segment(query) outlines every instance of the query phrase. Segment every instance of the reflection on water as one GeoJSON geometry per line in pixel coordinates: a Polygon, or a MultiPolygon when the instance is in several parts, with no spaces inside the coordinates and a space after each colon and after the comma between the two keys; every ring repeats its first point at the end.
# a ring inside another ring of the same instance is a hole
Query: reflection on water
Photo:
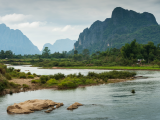
{"type": "MultiPolygon", "coordinates": [[[[60,120],[160,120],[160,113],[159,115],[160,107],[160,76],[159,71],[137,71],[137,75],[142,75],[148,77],[148,79],[138,79],[131,81],[120,83],[113,83],[105,85],[92,86],[79,88],[75,89],[65,90],[51,90],[53,89],[33,91],[23,93],[19,93],[11,95],[1,96],[0,99],[0,120],[53,120],[51,119],[60,120]],[[50,99],[56,102],[63,102],[64,106],[57,109],[48,114],[47,114],[42,111],[37,111],[31,114],[17,115],[7,115],[6,110],[7,106],[17,103],[25,101],[31,99],[50,99]],[[75,110],[71,111],[66,110],[68,106],[75,102],[79,102],[85,105],[75,110]],[[131,91],[133,89],[137,92],[134,94],[132,94],[131,91]]],[[[46,70],[34,68],[24,67],[33,72],[41,74],[41,73],[54,74],[57,70],[46,70]]],[[[87,74],[88,70],[62,70],[62,73],[68,74],[69,72],[73,73],[75,72],[83,71],[83,74],[87,74]]],[[[100,69],[95,72],[102,72],[100,69]]],[[[26,71],[23,67],[23,70],[26,71]]]]}

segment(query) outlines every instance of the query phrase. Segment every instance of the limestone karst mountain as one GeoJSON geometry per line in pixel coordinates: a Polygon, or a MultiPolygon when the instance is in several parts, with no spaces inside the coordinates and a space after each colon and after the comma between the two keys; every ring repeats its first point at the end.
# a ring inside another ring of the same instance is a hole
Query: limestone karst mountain
{"type": "Polygon", "coordinates": [[[56,40],[56,41],[53,45],[49,43],[46,43],[43,47],[42,52],[44,48],[47,47],[49,48],[51,53],[58,52],[62,53],[63,51],[67,51],[67,52],[73,49],[74,47],[74,42],[75,44],[76,40],[71,40],[67,38],[68,39],[64,39],[56,40]]]}
{"type": "Polygon", "coordinates": [[[138,13],[134,11],[130,10],[127,10],[120,7],[118,7],[113,10],[111,18],[107,18],[106,20],[102,22],[100,21],[96,21],[92,24],[90,28],[88,28],[84,29],[82,33],[80,33],[78,40],[74,45],[74,48],[80,53],[84,49],[89,49],[90,53],[93,53],[97,51],[104,51],[109,48],[121,48],[125,43],[129,43],[135,39],[136,39],[138,43],[145,44],[149,41],[155,42],[153,43],[156,44],[160,43],[160,27],[156,21],[156,20],[153,14],[146,12],[142,13],[138,13]]]}
{"type": "Polygon", "coordinates": [[[15,30],[11,29],[4,24],[0,24],[0,50],[5,50],[3,51],[11,50],[13,53],[18,54],[23,54],[21,55],[28,54],[40,54],[40,52],[38,48],[26,37],[28,36],[26,36],[19,30],[15,30]]]}

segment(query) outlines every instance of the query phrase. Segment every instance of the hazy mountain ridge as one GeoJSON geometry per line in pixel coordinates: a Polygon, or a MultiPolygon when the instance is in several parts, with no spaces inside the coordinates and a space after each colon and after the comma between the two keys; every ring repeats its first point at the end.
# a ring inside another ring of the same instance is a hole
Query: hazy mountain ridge
{"type": "Polygon", "coordinates": [[[92,52],[100,51],[104,51],[108,48],[114,47],[119,48],[120,48],[126,43],[130,43],[133,39],[137,39],[138,44],[139,43],[146,43],[149,41],[153,41],[155,44],[160,43],[160,27],[156,21],[156,20],[153,14],[145,12],[143,13],[138,13],[134,11],[130,10],[126,10],[120,7],[118,7],[113,10],[111,18],[107,18],[105,21],[101,22],[102,21],[97,21],[92,24],[90,28],[88,28],[84,29],[82,33],[80,33],[78,40],[74,45],[74,48],[80,52],[84,49],[89,49],[91,53],[92,52]]]}
{"type": "Polygon", "coordinates": [[[49,48],[51,53],[58,52],[62,53],[63,51],[67,51],[67,52],[73,49],[74,47],[74,42],[75,44],[76,40],[71,40],[67,38],[68,39],[62,39],[56,40],[56,41],[53,45],[49,43],[44,44],[42,51],[43,51],[44,48],[47,47],[49,48]]]}
{"type": "Polygon", "coordinates": [[[17,54],[23,54],[21,55],[28,54],[40,54],[40,52],[38,48],[36,47],[38,46],[33,45],[33,43],[19,30],[15,30],[11,29],[4,24],[0,24],[0,50],[5,50],[3,51],[10,50],[14,53],[17,54]]]}

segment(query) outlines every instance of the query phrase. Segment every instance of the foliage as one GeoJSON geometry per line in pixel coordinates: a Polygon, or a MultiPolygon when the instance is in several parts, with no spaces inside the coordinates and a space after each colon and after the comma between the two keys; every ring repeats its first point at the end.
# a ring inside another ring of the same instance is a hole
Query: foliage
{"type": "Polygon", "coordinates": [[[49,51],[48,47],[44,47],[46,48],[42,51],[42,56],[45,56],[43,57],[48,58],[50,54],[50,49],[49,51]]]}
{"type": "Polygon", "coordinates": [[[27,74],[28,75],[32,75],[29,71],[27,74]]]}
{"type": "Polygon", "coordinates": [[[40,83],[42,81],[38,80],[32,80],[31,83],[40,83]]]}
{"type": "Polygon", "coordinates": [[[26,78],[26,74],[23,72],[19,74],[19,78],[26,78]]]}
{"type": "Polygon", "coordinates": [[[6,73],[5,76],[8,80],[11,80],[12,78],[10,74],[8,73],[6,73]]]}
{"type": "Polygon", "coordinates": [[[29,85],[25,84],[21,85],[24,87],[22,88],[28,88],[26,89],[30,88],[29,85]]]}
{"type": "Polygon", "coordinates": [[[34,75],[28,75],[28,78],[34,78],[34,75]]]}
{"type": "Polygon", "coordinates": [[[18,84],[17,84],[13,82],[9,82],[10,89],[11,88],[18,88],[22,85],[18,84]]]}
{"type": "Polygon", "coordinates": [[[51,79],[47,81],[46,84],[50,86],[55,85],[59,84],[57,83],[59,82],[55,79],[51,79]]]}
{"type": "Polygon", "coordinates": [[[49,80],[48,76],[46,75],[42,75],[40,78],[41,83],[44,84],[49,80]]]}

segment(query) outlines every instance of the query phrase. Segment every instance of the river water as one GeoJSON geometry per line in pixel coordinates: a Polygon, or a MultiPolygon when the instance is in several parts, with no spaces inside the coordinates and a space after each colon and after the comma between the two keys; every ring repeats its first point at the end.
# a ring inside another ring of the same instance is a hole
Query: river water
{"type": "MultiPolygon", "coordinates": [[[[137,79],[133,81],[129,81],[120,83],[114,83],[103,85],[84,87],[86,88],[80,88],[69,90],[51,90],[53,89],[43,90],[31,91],[23,93],[18,93],[11,95],[0,96],[0,120],[59,120],[160,120],[160,71],[136,71],[138,76],[142,76],[149,77],[146,79],[137,79]],[[57,109],[48,114],[43,111],[36,111],[35,113],[19,115],[11,115],[7,114],[6,109],[10,105],[32,99],[48,99],[52,100],[56,102],[63,102],[65,105],[57,109]],[[75,102],[78,102],[84,104],[84,106],[80,106],[79,108],[69,112],[66,108],[75,102]],[[134,88],[136,92],[134,95],[130,91],[134,88]]],[[[93,71],[98,72],[109,71],[107,70],[64,70],[66,69],[60,70],[38,69],[32,67],[14,66],[16,69],[19,68],[26,73],[28,69],[31,73],[42,74],[54,74],[60,72],[65,74],[82,72],[82,73],[87,75],[88,71],[93,71]]]]}

